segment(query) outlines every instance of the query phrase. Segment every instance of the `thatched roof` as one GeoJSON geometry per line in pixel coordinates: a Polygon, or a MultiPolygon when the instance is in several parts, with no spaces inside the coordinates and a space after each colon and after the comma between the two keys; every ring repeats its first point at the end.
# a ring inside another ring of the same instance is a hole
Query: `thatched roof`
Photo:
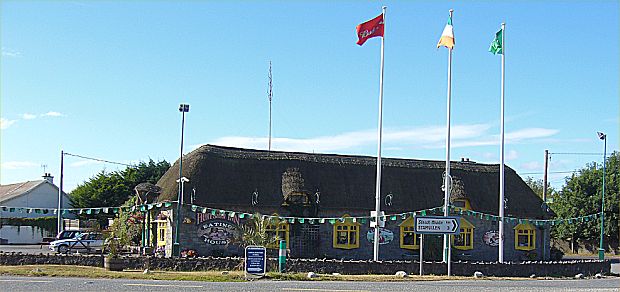
{"type": "MultiPolygon", "coordinates": [[[[283,202],[283,173],[291,169],[297,169],[302,176],[304,192],[320,192],[319,214],[335,214],[366,215],[375,208],[375,186],[376,158],[367,156],[355,156],[252,150],[209,145],[204,145],[188,154],[183,158],[183,175],[191,181],[185,185],[185,198],[195,189],[196,194],[194,204],[209,207],[251,212],[258,211],[265,213],[279,211],[283,202]],[[252,195],[258,191],[258,204],[252,206],[252,195]]],[[[436,161],[382,158],[382,209],[387,213],[397,213],[424,209],[443,205],[442,176],[445,166],[445,161],[436,161]],[[392,194],[392,203],[389,207],[383,200],[388,194],[392,194]]],[[[453,178],[454,198],[468,198],[473,210],[497,215],[499,191],[499,166],[472,162],[451,162],[451,174],[453,178]]],[[[508,200],[506,215],[533,218],[542,218],[546,216],[541,207],[542,201],[511,168],[506,167],[505,180],[505,196],[508,200]]],[[[157,183],[163,188],[159,200],[177,200],[179,166],[178,160],[157,183]]]]}

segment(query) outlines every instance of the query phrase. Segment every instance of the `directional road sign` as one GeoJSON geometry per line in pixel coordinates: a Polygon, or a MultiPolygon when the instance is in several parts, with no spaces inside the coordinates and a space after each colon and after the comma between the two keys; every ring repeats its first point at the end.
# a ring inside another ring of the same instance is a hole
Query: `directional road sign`
{"type": "Polygon", "coordinates": [[[442,216],[416,216],[414,222],[414,232],[420,234],[458,234],[460,231],[460,217],[456,217],[450,216],[446,217],[442,216]]]}
{"type": "Polygon", "coordinates": [[[266,272],[266,251],[265,247],[259,246],[247,246],[245,250],[245,272],[246,278],[254,277],[263,277],[266,272]]]}

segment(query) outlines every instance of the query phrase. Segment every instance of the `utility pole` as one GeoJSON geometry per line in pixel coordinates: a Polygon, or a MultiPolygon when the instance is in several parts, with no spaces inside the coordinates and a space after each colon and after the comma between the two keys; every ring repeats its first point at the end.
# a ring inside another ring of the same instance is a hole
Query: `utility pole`
{"type": "MultiPolygon", "coordinates": [[[[547,201],[548,179],[548,162],[549,158],[548,157],[549,153],[547,149],[545,151],[544,176],[543,179],[543,206],[545,209],[544,211],[546,212],[547,205],[547,201]]],[[[543,230],[543,260],[546,260],[547,255],[546,242],[546,235],[547,231],[545,227],[543,230]]]]}
{"type": "Polygon", "coordinates": [[[548,157],[549,153],[548,150],[545,150],[545,159],[544,168],[543,187],[543,196],[542,198],[544,203],[548,202],[547,201],[547,192],[548,186],[547,188],[548,182],[548,157]]]}

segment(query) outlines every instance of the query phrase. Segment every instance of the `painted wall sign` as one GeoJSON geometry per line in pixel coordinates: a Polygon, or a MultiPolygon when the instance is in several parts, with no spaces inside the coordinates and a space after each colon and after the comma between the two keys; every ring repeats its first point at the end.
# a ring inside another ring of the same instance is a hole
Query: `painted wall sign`
{"type": "Polygon", "coordinates": [[[490,230],[492,231],[488,231],[483,235],[483,239],[484,243],[490,246],[499,246],[499,233],[498,231],[490,230]]]}
{"type": "MultiPolygon", "coordinates": [[[[389,230],[384,228],[380,228],[379,240],[379,244],[382,245],[390,243],[394,239],[394,235],[392,231],[389,230]]],[[[375,229],[373,228],[368,231],[367,235],[367,239],[370,243],[374,243],[374,235],[375,229]]]]}
{"type": "Polygon", "coordinates": [[[201,223],[198,232],[198,236],[202,238],[205,243],[212,245],[226,245],[230,243],[233,239],[239,236],[238,226],[232,222],[226,220],[218,219],[214,219],[212,220],[208,220],[201,223]]]}

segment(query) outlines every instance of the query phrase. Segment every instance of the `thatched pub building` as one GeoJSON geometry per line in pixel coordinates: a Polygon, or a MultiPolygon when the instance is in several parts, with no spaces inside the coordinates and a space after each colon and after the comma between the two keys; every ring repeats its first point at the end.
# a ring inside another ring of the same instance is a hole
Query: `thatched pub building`
{"type": "MultiPolygon", "coordinates": [[[[184,206],[179,232],[180,250],[194,249],[199,255],[231,256],[244,254],[238,240],[241,226],[248,217],[242,218],[238,214],[250,213],[299,218],[295,220],[279,220],[269,227],[286,241],[290,257],[352,259],[373,259],[373,230],[366,218],[375,207],[375,185],[376,157],[265,151],[205,145],[186,155],[183,160],[183,176],[190,180],[184,186],[184,206]],[[338,220],[323,220],[310,218],[341,218],[338,220]]],[[[418,258],[420,235],[414,233],[412,214],[423,209],[427,215],[440,214],[444,196],[442,188],[445,162],[407,159],[382,159],[381,209],[387,216],[380,243],[380,259],[414,259],[418,258]]],[[[452,238],[453,258],[463,260],[496,261],[498,252],[498,221],[492,219],[498,214],[499,166],[463,160],[459,162],[451,162],[453,215],[462,217],[460,234],[452,238]]],[[[533,225],[529,220],[515,220],[505,223],[505,259],[511,261],[549,259],[549,227],[533,225]]],[[[546,219],[550,216],[542,201],[511,168],[506,167],[505,180],[506,216],[535,220],[546,219]]],[[[163,189],[159,200],[177,201],[179,167],[178,160],[157,183],[163,189]]],[[[174,208],[159,216],[158,243],[170,255],[172,243],[174,208]]],[[[424,239],[425,258],[440,258],[441,238],[426,235],[424,239]]]]}

